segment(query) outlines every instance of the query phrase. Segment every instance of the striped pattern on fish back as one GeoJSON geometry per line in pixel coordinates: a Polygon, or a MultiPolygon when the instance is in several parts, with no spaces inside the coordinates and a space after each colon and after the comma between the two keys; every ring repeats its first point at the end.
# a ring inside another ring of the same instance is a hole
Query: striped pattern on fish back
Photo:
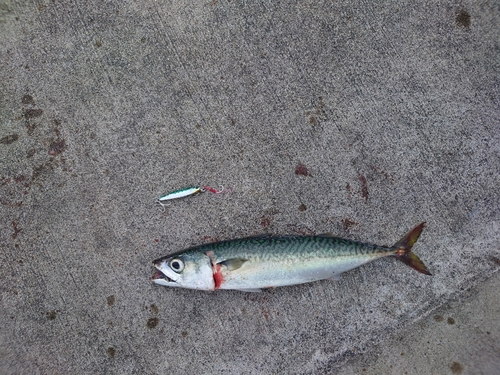
{"type": "Polygon", "coordinates": [[[282,236],[278,237],[251,237],[233,240],[219,242],[198,246],[189,250],[195,251],[208,252],[213,251],[214,255],[219,259],[244,258],[252,258],[256,257],[262,260],[276,260],[276,258],[283,259],[283,257],[302,258],[327,258],[340,257],[388,255],[396,252],[393,248],[328,236],[282,236]]]}

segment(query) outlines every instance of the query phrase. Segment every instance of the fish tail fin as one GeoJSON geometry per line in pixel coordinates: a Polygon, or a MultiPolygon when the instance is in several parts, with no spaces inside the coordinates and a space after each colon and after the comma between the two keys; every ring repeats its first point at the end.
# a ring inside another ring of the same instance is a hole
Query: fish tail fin
{"type": "Polygon", "coordinates": [[[422,231],[426,224],[427,223],[423,222],[418,225],[405,235],[402,239],[397,242],[394,246],[397,250],[394,256],[405,264],[421,273],[428,275],[431,275],[424,263],[420,260],[416,254],[411,251],[412,247],[418,239],[422,231]]]}

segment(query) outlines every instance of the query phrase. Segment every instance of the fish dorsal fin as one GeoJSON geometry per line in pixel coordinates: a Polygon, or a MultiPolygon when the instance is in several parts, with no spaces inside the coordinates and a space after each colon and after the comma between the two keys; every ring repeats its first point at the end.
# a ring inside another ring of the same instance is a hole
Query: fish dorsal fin
{"type": "Polygon", "coordinates": [[[248,259],[238,258],[234,258],[232,259],[228,259],[224,261],[217,263],[219,265],[224,266],[226,267],[228,271],[233,271],[239,269],[247,260],[248,259]]]}

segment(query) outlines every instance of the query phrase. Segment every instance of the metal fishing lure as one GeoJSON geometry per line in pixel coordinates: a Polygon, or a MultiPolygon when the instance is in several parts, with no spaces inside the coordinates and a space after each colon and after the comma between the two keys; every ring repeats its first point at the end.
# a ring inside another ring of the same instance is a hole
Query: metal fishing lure
{"type": "Polygon", "coordinates": [[[158,202],[164,207],[166,201],[185,197],[208,191],[212,193],[217,194],[226,193],[231,191],[231,189],[224,189],[224,186],[219,190],[209,186],[203,185],[205,186],[194,186],[186,188],[176,190],[166,194],[158,198],[158,202]]]}

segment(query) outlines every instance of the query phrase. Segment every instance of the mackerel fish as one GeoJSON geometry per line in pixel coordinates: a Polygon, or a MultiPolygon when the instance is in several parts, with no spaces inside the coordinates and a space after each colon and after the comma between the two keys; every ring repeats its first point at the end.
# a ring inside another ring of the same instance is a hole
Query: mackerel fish
{"type": "Polygon", "coordinates": [[[420,223],[393,246],[382,246],[334,237],[329,234],[313,236],[271,236],[251,237],[211,243],[193,247],[153,261],[153,265],[157,270],[152,279],[153,282],[159,285],[209,291],[224,289],[254,292],[267,288],[301,284],[326,279],[338,279],[340,274],[380,258],[392,256],[421,273],[431,275],[426,266],[411,250],[423,230],[425,223],[420,223]]]}

